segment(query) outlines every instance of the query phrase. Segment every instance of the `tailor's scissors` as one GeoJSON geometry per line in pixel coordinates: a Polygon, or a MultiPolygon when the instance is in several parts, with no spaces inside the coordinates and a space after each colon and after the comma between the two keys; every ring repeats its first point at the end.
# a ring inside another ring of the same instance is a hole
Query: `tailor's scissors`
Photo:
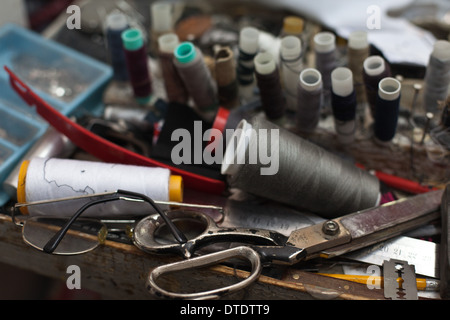
{"type": "Polygon", "coordinates": [[[161,216],[157,214],[146,217],[135,226],[133,240],[136,246],[146,252],[158,254],[168,253],[183,256],[184,260],[155,268],[148,274],[147,285],[149,291],[159,297],[171,299],[217,299],[224,295],[242,289],[258,279],[263,266],[269,266],[273,264],[282,264],[293,265],[301,261],[317,257],[332,258],[393,237],[439,218],[439,210],[444,190],[437,190],[425,194],[403,199],[381,206],[354,213],[328,221],[293,231],[289,237],[268,230],[252,229],[220,228],[207,216],[197,211],[179,210],[167,212],[167,217],[176,224],[184,220],[193,221],[204,226],[204,231],[189,240],[175,243],[169,239],[159,239],[157,235],[165,223],[161,216]],[[157,284],[158,278],[165,274],[217,264],[226,260],[239,257],[244,258],[251,263],[251,275],[234,285],[208,291],[193,293],[180,293],[168,291],[157,284]],[[198,251],[205,246],[222,242],[245,243],[237,247],[198,256],[198,251]]]}

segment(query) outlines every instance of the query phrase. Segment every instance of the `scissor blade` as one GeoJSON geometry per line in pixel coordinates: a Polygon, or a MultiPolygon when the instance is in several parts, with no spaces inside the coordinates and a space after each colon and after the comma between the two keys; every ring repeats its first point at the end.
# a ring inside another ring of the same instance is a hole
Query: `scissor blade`
{"type": "MultiPolygon", "coordinates": [[[[288,240],[288,244],[294,246],[304,248],[307,253],[306,259],[322,256],[329,258],[359,249],[364,247],[399,235],[438,218],[439,216],[439,211],[443,190],[437,190],[425,194],[403,199],[381,206],[354,213],[332,220],[331,225],[338,226],[337,230],[334,235],[321,224],[297,230],[292,233],[288,240]]],[[[324,223],[330,225],[330,221],[324,223]]]]}

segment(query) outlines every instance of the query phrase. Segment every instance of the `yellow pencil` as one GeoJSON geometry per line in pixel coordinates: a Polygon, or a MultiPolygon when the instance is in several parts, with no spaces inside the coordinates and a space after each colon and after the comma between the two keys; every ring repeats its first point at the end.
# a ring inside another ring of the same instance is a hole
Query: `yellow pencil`
{"type": "MultiPolygon", "coordinates": [[[[319,273],[319,275],[350,281],[363,284],[368,284],[370,285],[383,287],[383,277],[377,276],[350,275],[338,274],[331,274],[319,273]]],[[[421,291],[439,291],[439,280],[433,279],[417,278],[416,281],[417,285],[417,289],[421,291]]],[[[401,278],[397,279],[400,280],[401,278]]]]}

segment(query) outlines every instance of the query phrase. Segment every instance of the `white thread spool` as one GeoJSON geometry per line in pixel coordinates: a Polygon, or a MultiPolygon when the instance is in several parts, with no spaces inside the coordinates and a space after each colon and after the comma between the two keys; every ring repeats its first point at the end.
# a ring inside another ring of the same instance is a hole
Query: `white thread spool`
{"type": "MultiPolygon", "coordinates": [[[[147,167],[65,159],[52,159],[34,158],[23,163],[19,175],[18,202],[27,203],[46,200],[54,200],[116,191],[120,189],[140,193],[158,201],[182,201],[182,179],[178,176],[171,176],[170,169],[147,167]]],[[[115,201],[94,206],[88,209],[82,216],[101,217],[133,216],[146,215],[153,211],[149,204],[133,203],[122,201],[115,201]]],[[[57,203],[27,207],[29,215],[62,216],[72,216],[87,200],[72,200],[57,203]]]]}
{"type": "Polygon", "coordinates": [[[288,109],[295,111],[297,108],[297,97],[299,76],[303,68],[302,55],[302,48],[300,38],[293,36],[287,36],[282,39],[280,51],[281,61],[281,72],[283,85],[286,93],[286,100],[288,109]]]}
{"type": "MultiPolygon", "coordinates": [[[[350,69],[343,67],[339,67],[334,70],[331,75],[332,86],[332,90],[335,95],[342,97],[347,97],[354,92],[353,75],[350,69]]],[[[356,120],[342,121],[335,118],[335,126],[339,142],[343,144],[348,144],[354,142],[354,135],[356,128],[356,120]]]]}

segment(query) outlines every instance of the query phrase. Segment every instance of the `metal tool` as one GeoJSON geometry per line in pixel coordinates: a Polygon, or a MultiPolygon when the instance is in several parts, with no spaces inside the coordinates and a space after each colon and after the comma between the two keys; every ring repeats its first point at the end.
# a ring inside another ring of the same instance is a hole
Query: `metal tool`
{"type": "Polygon", "coordinates": [[[150,253],[168,253],[180,255],[187,260],[159,267],[150,272],[147,281],[147,288],[154,294],[161,297],[176,299],[202,299],[217,298],[240,289],[256,280],[261,272],[262,266],[277,264],[293,265],[301,261],[319,257],[329,258],[344,254],[395,236],[438,218],[441,199],[443,191],[438,190],[355,213],[294,231],[288,237],[272,231],[253,229],[219,228],[211,219],[199,212],[182,210],[167,212],[168,218],[176,224],[182,221],[193,221],[204,226],[203,232],[183,243],[175,242],[169,237],[162,240],[157,236],[164,225],[161,215],[152,215],[140,221],[135,227],[133,241],[138,248],[150,253]],[[214,264],[233,257],[243,257],[251,263],[252,268],[251,275],[243,282],[231,286],[198,293],[181,293],[171,292],[160,287],[157,283],[157,279],[168,273],[214,264]],[[229,242],[245,243],[244,246],[195,257],[198,250],[206,245],[229,242]]]}
{"type": "Polygon", "coordinates": [[[450,299],[450,281],[449,277],[450,271],[450,247],[449,243],[450,225],[450,183],[446,188],[443,195],[442,199],[441,208],[441,227],[442,225],[440,248],[439,255],[440,259],[439,263],[440,271],[441,288],[440,293],[442,299],[450,299]]]}
{"type": "Polygon", "coordinates": [[[385,298],[389,298],[393,300],[417,300],[418,298],[416,279],[414,266],[408,264],[408,262],[401,260],[392,259],[383,263],[384,291],[385,298]]]}

